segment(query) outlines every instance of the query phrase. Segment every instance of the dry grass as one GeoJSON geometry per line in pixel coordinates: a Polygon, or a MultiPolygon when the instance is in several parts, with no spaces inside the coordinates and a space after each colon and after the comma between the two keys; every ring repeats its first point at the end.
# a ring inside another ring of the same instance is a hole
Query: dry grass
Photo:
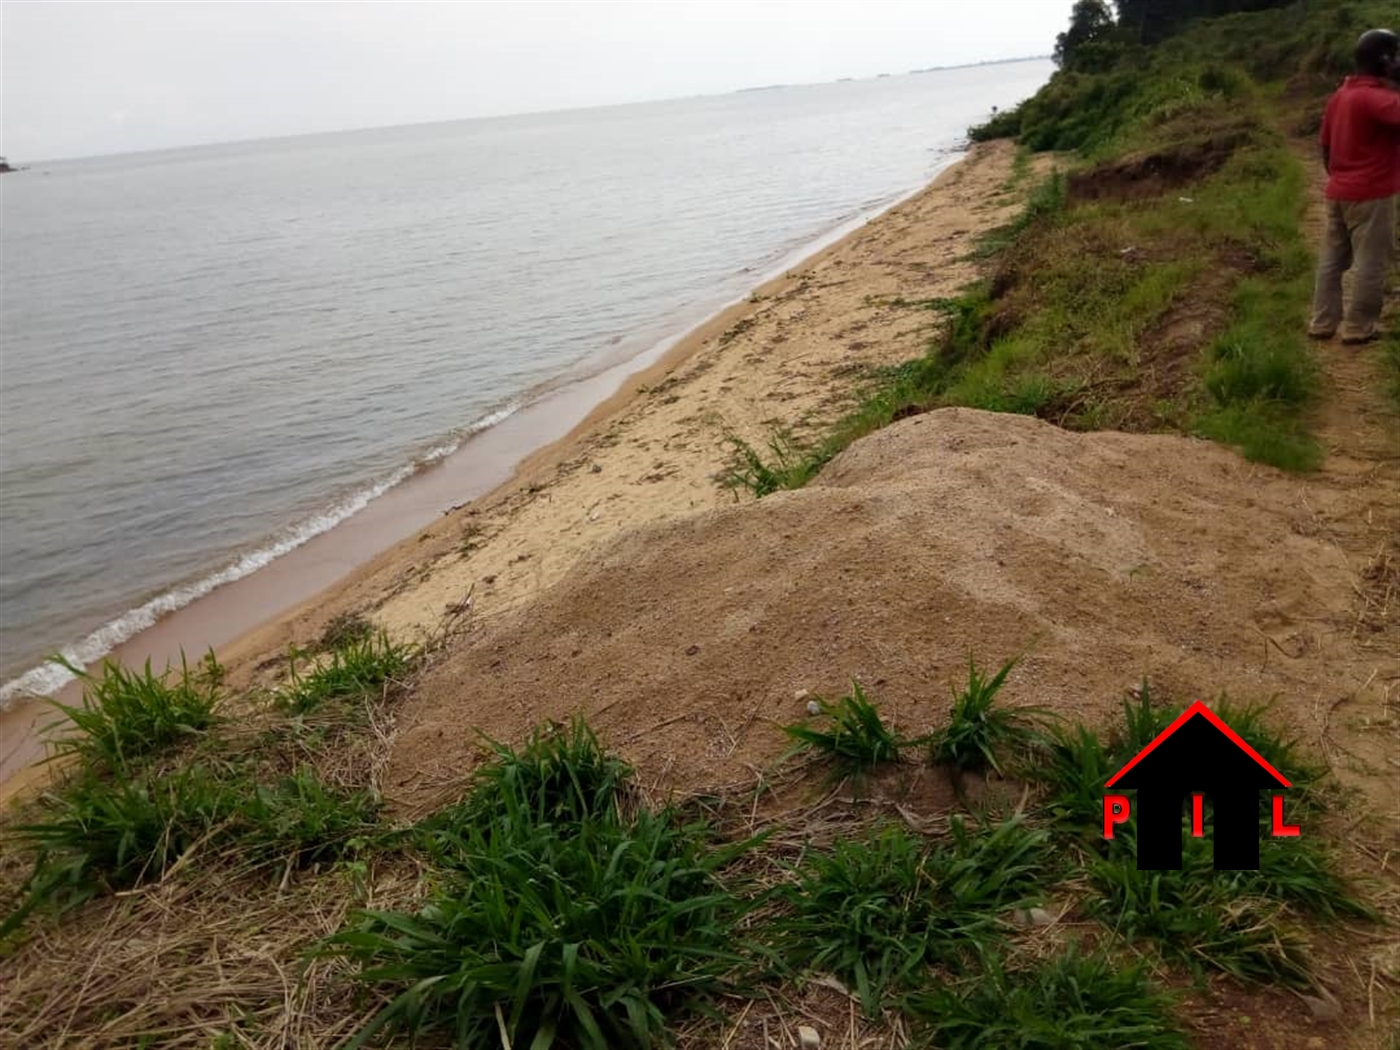
{"type": "MultiPolygon", "coordinates": [[[[320,1048],[344,1045],[380,1005],[340,978],[346,963],[308,954],[322,939],[339,930],[352,908],[411,908],[422,892],[422,873],[415,862],[392,851],[299,872],[293,866],[255,865],[231,849],[214,856],[194,848],[158,880],[129,891],[95,899],[55,921],[43,914],[30,920],[19,940],[0,949],[0,1047],[320,1048]]],[[[394,735],[397,703],[413,686],[418,668],[465,629],[470,604],[451,612],[423,648],[423,658],[402,679],[385,682],[381,688],[294,718],[273,708],[264,694],[237,698],[231,706],[237,714],[206,739],[162,757],[154,768],[167,774],[194,760],[250,766],[264,782],[307,767],[329,786],[376,792],[394,735]]],[[[0,901],[15,900],[32,867],[32,858],[5,848],[0,851],[0,901]]],[[[0,815],[0,826],[22,824],[38,810],[33,802],[0,815]]]]}
{"type": "MultiPolygon", "coordinates": [[[[271,889],[264,878],[210,870],[194,878],[170,878],[136,892],[96,901],[54,928],[38,923],[19,952],[0,962],[0,1046],[61,1048],[154,1045],[173,1048],[243,1047],[256,1048],[339,1046],[362,1023],[367,1006],[353,1002],[348,984],[339,980],[340,963],[332,960],[308,961],[307,949],[339,928],[349,909],[364,902],[350,872],[340,871],[271,889]]],[[[399,905],[416,894],[416,872],[406,867],[374,878],[374,903],[399,905]]]]}

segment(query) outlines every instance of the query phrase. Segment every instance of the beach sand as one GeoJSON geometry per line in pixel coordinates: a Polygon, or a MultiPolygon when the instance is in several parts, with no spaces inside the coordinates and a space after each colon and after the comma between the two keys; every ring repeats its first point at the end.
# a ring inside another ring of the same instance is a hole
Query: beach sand
{"type": "MultiPolygon", "coordinates": [[[[1013,186],[1014,145],[998,142],[978,145],[927,187],[756,289],[748,300],[726,309],[681,339],[657,362],[634,374],[563,437],[528,455],[502,485],[474,500],[470,492],[509,473],[503,436],[471,441],[428,478],[414,479],[366,512],[240,583],[216,591],[115,651],[127,663],[216,646],[234,689],[269,682],[281,671],[288,645],[314,642],[336,615],[361,613],[402,639],[421,639],[468,598],[474,621],[486,622],[533,599],[605,541],[632,527],[673,519],[736,499],[715,480],[731,458],[726,433],[763,447],[775,426],[813,435],[855,403],[873,370],[919,356],[943,319],[921,303],[956,294],[980,275],[972,250],[978,236],[1014,218],[1023,197],[1013,186]],[[222,626],[305,594],[299,605],[232,639],[222,626]],[[422,521],[421,530],[384,550],[386,537],[422,521]],[[380,551],[366,560],[366,544],[380,551]]],[[[35,727],[52,720],[52,711],[31,702],[0,713],[0,798],[42,778],[35,727]]],[[[595,383],[556,403],[559,418],[532,423],[547,442],[583,396],[597,396],[595,383]]]]}
{"type": "Polygon", "coordinates": [[[348,612],[363,613],[401,639],[420,637],[436,627],[450,608],[470,597],[474,617],[485,620],[527,602],[557,580],[593,548],[628,528],[678,517],[735,500],[715,479],[729,461],[726,432],[763,447],[774,425],[789,428],[798,436],[817,433],[856,401],[871,370],[917,357],[940,326],[942,316],[917,302],[956,294],[979,275],[970,251],[975,237],[1013,218],[1020,197],[1006,192],[1014,147],[1001,142],[978,147],[932,185],[754,292],[748,301],[724,311],[681,340],[661,362],[633,377],[565,439],[533,453],[510,481],[487,496],[457,508],[295,611],[249,634],[228,650],[229,663],[243,669],[318,637],[333,617],[348,612]]]}

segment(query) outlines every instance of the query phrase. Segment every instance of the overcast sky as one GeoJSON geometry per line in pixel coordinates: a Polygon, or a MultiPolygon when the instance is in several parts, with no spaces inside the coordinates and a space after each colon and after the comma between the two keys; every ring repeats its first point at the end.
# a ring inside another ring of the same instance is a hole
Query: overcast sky
{"type": "Polygon", "coordinates": [[[12,163],[201,143],[695,95],[775,83],[804,83],[1047,52],[1067,21],[1071,0],[702,0],[435,3],[381,2],[88,3],[54,0],[2,0],[0,15],[0,150],[12,163]]]}

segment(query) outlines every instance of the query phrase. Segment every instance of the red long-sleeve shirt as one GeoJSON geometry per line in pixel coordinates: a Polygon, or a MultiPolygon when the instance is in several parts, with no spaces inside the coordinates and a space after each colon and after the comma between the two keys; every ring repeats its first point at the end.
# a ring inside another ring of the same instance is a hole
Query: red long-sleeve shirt
{"type": "Polygon", "coordinates": [[[1320,135],[1320,143],[1328,152],[1329,177],[1325,193],[1329,199],[1352,202],[1379,199],[1400,193],[1400,92],[1380,77],[1349,76],[1327,104],[1320,135]]]}

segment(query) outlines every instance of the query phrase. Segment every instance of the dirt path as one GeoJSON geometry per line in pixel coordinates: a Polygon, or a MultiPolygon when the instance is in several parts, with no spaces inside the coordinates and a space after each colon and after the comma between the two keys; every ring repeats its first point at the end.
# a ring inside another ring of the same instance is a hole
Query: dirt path
{"type": "MultiPolygon", "coordinates": [[[[1329,755],[1361,774],[1359,780],[1373,800],[1400,819],[1400,618],[1400,413],[1388,399],[1383,365],[1376,347],[1345,347],[1336,338],[1316,346],[1316,358],[1323,372],[1323,396],[1315,411],[1312,427],[1328,453],[1312,483],[1320,489],[1347,494],[1356,504],[1354,512],[1318,523],[1357,569],[1353,638],[1360,650],[1375,655],[1374,676],[1334,713],[1362,728],[1352,734],[1344,750],[1334,735],[1324,734],[1324,745],[1343,752],[1329,755]]],[[[1320,245],[1325,227],[1325,173],[1311,141],[1294,143],[1294,149],[1309,173],[1310,201],[1303,225],[1310,243],[1320,245]]],[[[1386,312],[1390,324],[1400,323],[1400,299],[1393,289],[1386,312]]]]}

